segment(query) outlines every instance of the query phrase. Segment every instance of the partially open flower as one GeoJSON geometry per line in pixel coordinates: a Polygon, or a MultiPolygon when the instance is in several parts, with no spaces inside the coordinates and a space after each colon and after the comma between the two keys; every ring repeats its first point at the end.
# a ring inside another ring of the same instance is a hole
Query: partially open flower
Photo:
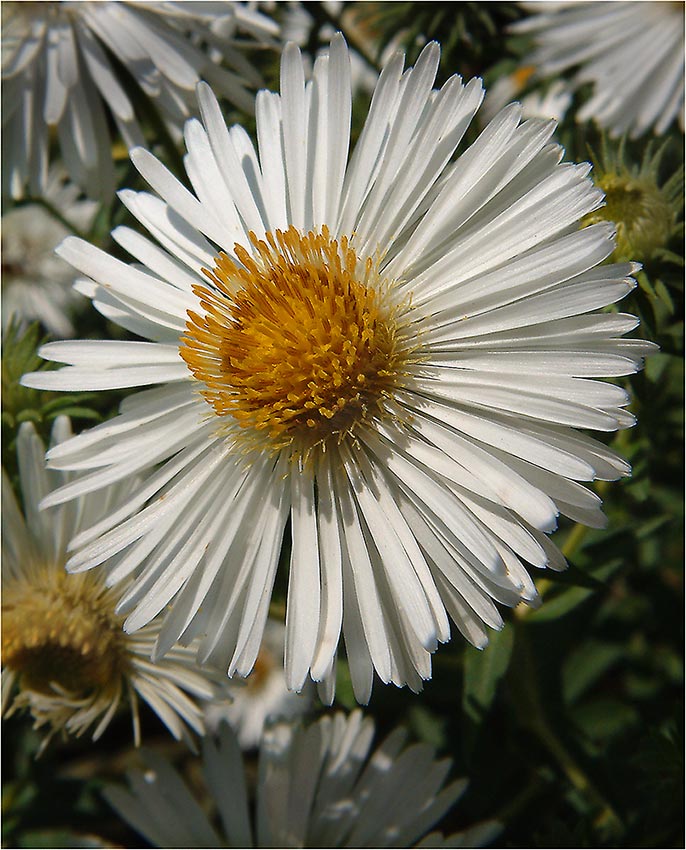
{"type": "MultiPolygon", "coordinates": [[[[187,737],[187,726],[200,733],[204,732],[201,708],[193,698],[211,699],[217,692],[210,679],[194,663],[194,650],[178,646],[157,665],[148,660],[159,630],[155,623],[133,636],[122,631],[123,617],[115,612],[118,593],[108,587],[102,577],[93,573],[69,575],[64,569],[68,539],[85,522],[92,525],[128,491],[129,485],[115,485],[93,497],[80,499],[65,509],[41,512],[37,503],[56,485],[68,482],[68,476],[45,470],[43,444],[30,423],[22,424],[17,443],[25,516],[20,512],[4,469],[2,487],[3,582],[2,605],[2,715],[26,708],[33,714],[36,728],[49,728],[44,744],[58,731],[79,736],[94,725],[93,740],[101,736],[122,702],[129,701],[133,717],[135,741],[139,742],[138,696],[148,703],[176,738],[187,737]]],[[[53,443],[59,443],[70,435],[69,419],[60,416],[53,429],[53,443]]]]}
{"type": "Polygon", "coordinates": [[[624,155],[624,145],[614,150],[606,143],[600,156],[594,166],[594,183],[605,192],[605,205],[585,217],[584,223],[591,224],[603,221],[615,222],[617,230],[617,245],[612,259],[617,261],[634,260],[644,263],[654,258],[655,254],[666,247],[678,228],[683,204],[683,168],[678,169],[665,183],[660,183],[660,165],[665,149],[664,145],[656,152],[653,145],[648,145],[640,165],[629,165],[624,155]]]}
{"type": "Polygon", "coordinates": [[[468,784],[464,779],[445,784],[451,761],[435,759],[433,749],[424,743],[405,747],[406,731],[397,727],[372,754],[374,723],[357,710],[347,717],[341,713],[323,717],[306,727],[293,722],[279,722],[265,732],[260,752],[254,817],[250,812],[243,761],[234,736],[228,726],[223,727],[217,744],[208,737],[203,742],[203,774],[223,827],[221,838],[170,764],[153,753],[145,753],[147,770],[130,772],[131,793],[113,786],[105,792],[110,803],[139,832],[156,847],[279,847],[283,848],[324,847],[484,847],[500,832],[501,826],[492,820],[479,823],[463,832],[447,836],[432,830],[463,794],[468,784]]]}

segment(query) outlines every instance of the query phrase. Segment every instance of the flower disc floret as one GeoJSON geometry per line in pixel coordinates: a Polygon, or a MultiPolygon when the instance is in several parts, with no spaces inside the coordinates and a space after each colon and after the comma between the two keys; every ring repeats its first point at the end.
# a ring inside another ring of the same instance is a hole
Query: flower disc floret
{"type": "Polygon", "coordinates": [[[362,264],[346,238],[332,239],[327,228],[302,235],[293,226],[286,232],[267,233],[263,241],[250,234],[254,255],[238,245],[234,249],[240,265],[221,253],[213,271],[204,270],[214,287],[194,286],[205,314],[190,311],[180,354],[194,375],[205,384],[203,395],[218,416],[232,416],[242,427],[267,435],[274,450],[294,445],[301,449],[352,433],[356,425],[369,422],[382,411],[384,399],[389,396],[411,351],[398,320],[398,308],[393,305],[371,257],[362,264]]]}
{"type": "Polygon", "coordinates": [[[101,577],[91,574],[71,576],[48,565],[37,571],[31,582],[23,578],[7,581],[3,589],[2,612],[2,663],[18,674],[22,687],[46,694],[54,693],[56,686],[78,698],[83,697],[98,688],[117,689],[117,681],[128,669],[124,634],[122,630],[123,617],[115,617],[116,596],[105,587],[101,577]]]}

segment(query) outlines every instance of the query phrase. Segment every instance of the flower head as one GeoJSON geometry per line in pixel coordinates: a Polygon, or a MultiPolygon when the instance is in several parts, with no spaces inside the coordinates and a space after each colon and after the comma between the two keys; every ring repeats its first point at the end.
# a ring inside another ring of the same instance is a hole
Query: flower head
{"type": "Polygon", "coordinates": [[[536,48],[526,62],[536,65],[538,77],[553,77],[569,69],[578,68],[574,81],[576,85],[591,83],[593,90],[590,98],[577,113],[577,120],[584,121],[593,118],[613,136],[627,133],[636,138],[652,128],[656,134],[664,133],[677,116],[683,129],[684,73],[684,5],[677,2],[571,2],[539,2],[522,4],[534,14],[511,26],[512,31],[534,33],[536,48]]]}
{"type": "MultiPolygon", "coordinates": [[[[130,702],[136,743],[139,739],[138,696],[148,703],[176,738],[187,737],[186,727],[203,732],[202,711],[195,698],[211,699],[219,692],[206,675],[195,666],[193,650],[177,647],[156,666],[148,660],[160,627],[151,624],[133,637],[122,631],[123,617],[116,613],[117,592],[105,584],[103,576],[92,573],[69,575],[64,569],[68,539],[83,526],[101,520],[113,503],[130,489],[129,484],[119,484],[58,510],[41,512],[37,504],[57,485],[65,483],[69,476],[45,470],[43,445],[30,422],[20,427],[17,446],[25,515],[20,512],[4,469],[2,487],[3,576],[2,612],[2,714],[23,709],[31,711],[37,728],[48,727],[45,744],[56,731],[79,736],[94,726],[93,740],[101,736],[123,700],[130,702]]],[[[69,419],[61,417],[54,422],[53,443],[59,444],[70,435],[69,419]]]]}
{"type": "Polygon", "coordinates": [[[48,2],[8,2],[3,4],[2,29],[2,80],[3,110],[7,124],[3,131],[3,196],[22,197],[26,183],[32,196],[43,194],[50,128],[56,127],[62,155],[72,179],[93,198],[108,199],[115,190],[106,107],[127,147],[144,143],[139,120],[144,109],[130,97],[108,55],[108,51],[135,81],[143,97],[152,100],[171,129],[180,127],[194,110],[194,87],[201,78],[209,80],[219,93],[241,107],[251,109],[253,101],[246,88],[260,85],[260,76],[235,46],[235,31],[244,31],[251,39],[272,42],[279,29],[270,19],[240,3],[227,2],[195,4],[171,2],[134,2],[111,0],[74,2],[55,0],[48,2]],[[195,43],[206,44],[213,57],[195,43]],[[224,59],[233,71],[218,66],[224,59]]]}
{"type": "Polygon", "coordinates": [[[644,263],[656,257],[667,245],[678,229],[683,207],[683,167],[679,168],[664,184],[660,179],[661,164],[666,145],[656,150],[652,144],[647,145],[640,165],[627,164],[624,145],[620,145],[616,150],[605,142],[601,155],[594,164],[594,182],[605,192],[605,205],[585,218],[585,222],[589,224],[605,220],[613,222],[617,229],[617,245],[613,258],[619,260],[632,259],[644,263]]]}
{"type": "Polygon", "coordinates": [[[167,762],[151,753],[145,753],[146,770],[129,773],[131,792],[112,786],[106,790],[106,797],[119,814],[156,847],[228,847],[482,847],[500,833],[499,823],[483,822],[462,833],[445,837],[439,832],[426,833],[436,825],[461,796],[468,785],[464,779],[444,785],[451,764],[448,760],[436,761],[432,749],[423,743],[405,747],[406,733],[399,727],[370,755],[375,725],[358,710],[347,717],[341,713],[323,717],[306,727],[292,721],[276,723],[266,730],[260,750],[255,819],[251,819],[242,759],[234,734],[225,724],[216,743],[208,737],[203,742],[203,774],[222,823],[223,835],[219,836],[187,788],[167,762]]]}
{"type": "Polygon", "coordinates": [[[248,675],[258,654],[286,528],[291,539],[286,620],[285,668],[288,687],[299,691],[309,674],[332,700],[339,638],[343,633],[356,696],[367,701],[374,677],[416,689],[430,676],[430,654],[450,636],[449,618],[478,647],[503,623],[493,600],[512,606],[538,595],[524,564],[562,569],[565,560],[547,538],[560,512],[594,526],[604,522],[598,497],[577,482],[626,476],[630,467],[611,450],[575,429],[609,431],[633,425],[625,390],[597,378],[632,373],[652,345],[620,337],[638,324],[632,316],[596,312],[631,291],[633,265],[598,265],[614,251],[613,227],[606,223],[579,230],[579,220],[602,205],[602,194],[588,178],[589,165],[561,164],[562,150],[550,142],[554,121],[522,121],[518,104],[503,109],[459,159],[450,161],[483,98],[480,81],[452,78],[438,91],[432,90],[440,49],[432,42],[407,72],[399,53],[383,68],[359,142],[348,163],[351,96],[347,45],[338,35],[306,86],[298,48],[288,45],[282,58],[282,93],[259,92],[256,106],[258,151],[240,127],[227,128],[208,85],[198,87],[203,121],[186,124],[187,168],[193,195],[149,153],[136,149],[132,159],[157,194],[123,192],[123,201],[160,243],[119,227],[113,237],[143,265],[128,265],[77,239],[67,239],[58,252],[94,282],[80,285],[103,314],[151,341],[51,343],[40,349],[43,357],[70,364],[61,371],[24,376],[27,386],[68,390],[163,385],[129,397],[120,416],[50,451],[50,464],[89,473],[44,501],[55,505],[141,471],[146,480],[111,517],[76,536],[68,569],[82,571],[107,561],[112,583],[152,559],[121,599],[131,633],[168,607],[155,657],[181,637],[201,636],[200,659],[225,665],[229,675],[248,675]]]}
{"type": "Polygon", "coordinates": [[[563,80],[557,80],[547,87],[539,85],[532,90],[528,91],[530,81],[535,72],[534,66],[521,66],[510,73],[499,76],[487,93],[479,113],[479,126],[484,126],[494,118],[500,110],[513,100],[520,100],[522,107],[522,115],[527,118],[538,118],[553,119],[559,123],[564,119],[573,97],[569,84],[563,80]]]}

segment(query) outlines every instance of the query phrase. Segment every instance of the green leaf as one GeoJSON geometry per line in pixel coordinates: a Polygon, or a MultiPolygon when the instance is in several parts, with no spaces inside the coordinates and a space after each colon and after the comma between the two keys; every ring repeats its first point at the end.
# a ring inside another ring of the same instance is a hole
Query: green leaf
{"type": "Polygon", "coordinates": [[[643,774],[640,781],[640,790],[654,795],[656,799],[661,797],[672,801],[677,809],[683,793],[684,759],[684,750],[683,729],[675,724],[664,729],[651,731],[641,742],[633,761],[643,774]]]}
{"type": "Polygon", "coordinates": [[[670,367],[674,358],[673,356],[662,352],[657,352],[646,359],[644,370],[647,378],[654,383],[658,382],[662,377],[666,369],[670,367]]]}
{"type": "Polygon", "coordinates": [[[60,412],[65,406],[72,405],[81,405],[86,402],[96,400],[98,396],[94,393],[84,393],[82,394],[63,394],[52,400],[42,406],[42,412],[46,415],[55,412],[60,412]]]}
{"type": "Polygon", "coordinates": [[[464,654],[463,707],[468,717],[476,723],[480,723],[488,712],[494,699],[500,681],[507,671],[511,659],[514,640],[514,629],[507,623],[500,632],[490,633],[488,646],[482,651],[467,645],[464,654]]]}
{"type": "Polygon", "coordinates": [[[635,707],[619,700],[608,698],[599,698],[575,707],[571,715],[579,728],[590,738],[595,741],[601,741],[618,735],[639,723],[640,717],[635,707]]]}
{"type": "MultiPolygon", "coordinates": [[[[529,622],[543,622],[557,619],[567,614],[590,597],[594,591],[585,587],[573,587],[568,590],[564,591],[553,597],[545,600],[539,609],[531,613],[528,617],[529,622]]],[[[594,571],[593,576],[598,582],[606,581],[624,564],[620,558],[611,561],[594,571]]]]}
{"type": "Polygon", "coordinates": [[[353,691],[350,673],[347,663],[340,659],[337,660],[336,680],[336,702],[348,710],[354,709],[358,704],[353,691]]]}
{"type": "Polygon", "coordinates": [[[574,651],[567,659],[562,671],[562,681],[563,695],[566,703],[570,704],[576,701],[607,671],[618,661],[626,655],[626,650],[623,646],[613,643],[604,643],[594,640],[590,640],[585,642],[574,651]]]}
{"type": "Polygon", "coordinates": [[[669,514],[662,514],[651,518],[639,524],[634,533],[637,539],[644,539],[654,534],[659,529],[673,521],[673,516],[669,514]]]}
{"type": "Polygon", "coordinates": [[[654,258],[663,262],[671,263],[680,266],[684,266],[684,258],[672,251],[667,249],[657,249],[654,254],[654,258]]]}
{"type": "Polygon", "coordinates": [[[421,705],[413,705],[410,710],[408,718],[410,726],[412,730],[419,740],[429,744],[438,750],[443,749],[446,744],[446,719],[434,713],[421,705]]]}
{"type": "Polygon", "coordinates": [[[673,315],[675,311],[675,306],[670,293],[662,280],[657,280],[655,284],[655,293],[667,307],[670,314],[673,315]]]}
{"type": "Polygon", "coordinates": [[[73,418],[80,418],[95,421],[102,421],[102,415],[96,411],[80,406],[68,406],[54,411],[46,416],[49,421],[63,415],[73,418]]]}
{"type": "Polygon", "coordinates": [[[593,590],[603,589],[606,586],[600,581],[589,573],[570,563],[568,569],[560,572],[551,570],[546,573],[546,578],[553,583],[586,588],[593,590]]]}
{"type": "Polygon", "coordinates": [[[636,279],[639,284],[640,288],[646,292],[651,298],[655,298],[656,294],[653,286],[650,281],[645,272],[641,271],[636,275],[636,279]]]}
{"type": "Polygon", "coordinates": [[[113,845],[98,836],[78,834],[66,829],[56,829],[54,830],[36,830],[26,831],[19,836],[18,847],[23,848],[66,848],[107,848],[113,845]]]}

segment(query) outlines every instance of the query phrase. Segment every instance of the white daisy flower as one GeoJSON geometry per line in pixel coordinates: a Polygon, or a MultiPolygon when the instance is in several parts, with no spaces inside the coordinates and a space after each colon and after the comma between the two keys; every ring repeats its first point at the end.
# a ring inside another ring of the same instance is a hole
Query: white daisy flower
{"type": "Polygon", "coordinates": [[[250,813],[243,761],[233,732],[224,724],[217,743],[206,737],[203,742],[203,775],[221,821],[222,833],[218,833],[179,776],[164,759],[150,752],[145,752],[146,770],[129,772],[130,793],[113,785],[104,791],[109,802],[132,827],[156,847],[291,847],[483,847],[502,830],[498,822],[483,822],[463,832],[444,837],[439,831],[428,834],[466,791],[466,779],[445,784],[451,764],[447,759],[436,761],[433,749],[424,743],[405,747],[406,731],[397,727],[370,756],[374,730],[373,721],[358,710],[347,717],[341,713],[321,718],[307,727],[283,721],[266,730],[260,750],[254,820],[250,813]]]}
{"type": "Polygon", "coordinates": [[[228,700],[218,700],[207,704],[204,717],[207,730],[217,732],[223,720],[227,721],[235,731],[241,748],[250,749],[259,745],[265,723],[271,719],[295,717],[306,712],[310,707],[312,700],[307,685],[302,693],[295,693],[288,690],[283,666],[285,631],[283,624],[271,619],[266,624],[263,642],[251,673],[245,680],[234,680],[224,688],[228,700]]]}
{"type": "Polygon", "coordinates": [[[479,116],[480,126],[484,127],[508,104],[514,100],[520,100],[522,107],[522,115],[526,118],[535,118],[553,119],[559,123],[564,120],[565,115],[572,102],[573,94],[567,82],[563,80],[557,80],[545,89],[537,88],[521,96],[535,70],[534,66],[524,66],[517,69],[512,73],[500,76],[486,94],[479,116]]]}
{"type": "Polygon", "coordinates": [[[128,147],[144,143],[134,104],[107,53],[111,53],[171,126],[179,127],[195,110],[194,88],[201,77],[211,82],[217,92],[242,108],[251,109],[253,101],[246,88],[259,86],[261,77],[235,46],[241,42],[227,36],[245,31],[249,37],[273,40],[279,29],[268,17],[231,2],[120,2],[113,0],[74,2],[59,0],[52,2],[8,2],[3,4],[2,27],[3,160],[3,196],[22,197],[28,181],[30,195],[42,194],[47,166],[50,127],[56,129],[61,152],[72,179],[93,198],[109,199],[115,188],[109,128],[104,103],[128,147]],[[195,46],[193,40],[214,50],[233,70],[226,70],[211,60],[203,47],[195,46]]]}
{"type": "MultiPolygon", "coordinates": [[[[130,483],[119,483],[56,510],[40,511],[37,504],[56,487],[72,476],[45,470],[44,446],[30,422],[20,426],[17,447],[24,511],[24,516],[17,505],[8,479],[3,469],[2,494],[2,715],[28,708],[37,728],[48,727],[44,746],[56,731],[79,736],[94,726],[93,741],[102,735],[122,701],[128,701],[132,712],[135,742],[139,743],[138,697],[148,703],[176,738],[188,738],[187,726],[201,734],[204,730],[202,709],[196,700],[214,698],[219,691],[194,663],[194,650],[177,646],[157,665],[149,660],[160,626],[151,624],[132,637],[121,629],[123,618],[115,613],[117,595],[97,573],[69,575],[64,569],[68,539],[81,529],[102,518],[130,488],[130,483]]],[[[53,427],[52,444],[58,445],[72,434],[68,418],[59,416],[53,427]]]]}
{"type": "Polygon", "coordinates": [[[51,466],[87,473],[43,501],[51,506],[147,470],[145,483],[110,516],[74,537],[68,570],[81,571],[107,562],[110,584],[133,573],[148,559],[121,602],[130,633],[166,610],[155,658],[178,640],[201,635],[200,661],[225,665],[229,676],[249,674],[259,650],[285,533],[291,542],[287,601],[285,663],[288,688],[300,690],[310,674],[325,700],[333,699],[336,652],[343,632],[357,700],[368,700],[374,677],[418,690],[431,673],[431,653],[450,636],[449,618],[479,648],[503,621],[493,601],[513,606],[538,594],[524,564],[562,569],[565,561],[547,537],[561,513],[595,527],[605,524],[598,497],[578,482],[627,476],[630,467],[605,445],[577,432],[578,427],[608,432],[633,425],[626,391],[600,378],[634,373],[652,344],[619,338],[638,324],[633,316],[597,312],[632,291],[634,265],[599,265],[614,250],[614,227],[606,222],[579,230],[578,219],[602,205],[603,195],[588,179],[589,165],[561,164],[563,150],[549,142],[555,122],[520,121],[520,105],[507,106],[455,162],[450,159],[482,101],[481,82],[451,78],[440,91],[431,91],[439,61],[439,45],[429,44],[410,70],[399,53],[383,68],[358,145],[348,162],[351,97],[347,46],[338,35],[306,86],[298,48],[289,44],[282,55],[282,94],[257,94],[257,152],[242,127],[227,128],[209,86],[198,87],[202,117],[186,124],[188,191],[147,150],[133,150],[132,160],[158,195],[124,190],[119,197],[160,244],[124,227],[114,230],[114,239],[139,261],[130,266],[73,237],[57,250],[92,281],[79,285],[104,315],[151,342],[93,341],[49,343],[41,356],[70,365],[61,370],[24,376],[25,386],[70,391],[161,384],[128,398],[120,415],[49,452],[51,466]]]}
{"type": "Polygon", "coordinates": [[[684,79],[684,4],[671,2],[584,2],[583,1],[522,3],[533,15],[511,26],[513,31],[534,34],[536,47],[528,62],[537,66],[539,77],[553,77],[572,68],[579,68],[574,80],[575,85],[593,84],[593,94],[576,115],[579,122],[594,119],[614,136],[629,133],[631,137],[638,137],[652,128],[656,134],[663,134],[677,117],[683,129],[684,79]]]}
{"type": "Polygon", "coordinates": [[[23,322],[40,321],[47,330],[56,336],[73,336],[74,330],[71,318],[72,309],[80,302],[87,303],[72,288],[74,270],[54,253],[57,245],[72,232],[67,225],[71,225],[81,232],[90,228],[97,210],[97,203],[80,197],[80,189],[68,180],[60,167],[50,169],[44,197],[64,220],[57,217],[41,204],[28,204],[13,208],[1,218],[2,264],[2,327],[6,327],[11,320],[23,322]]]}

